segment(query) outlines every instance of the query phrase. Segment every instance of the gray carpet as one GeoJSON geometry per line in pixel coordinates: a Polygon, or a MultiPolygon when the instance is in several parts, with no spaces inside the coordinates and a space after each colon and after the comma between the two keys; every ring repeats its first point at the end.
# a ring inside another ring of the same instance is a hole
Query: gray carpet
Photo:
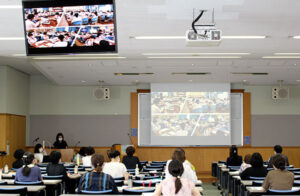
{"type": "Polygon", "coordinates": [[[212,183],[204,183],[202,186],[204,190],[204,196],[220,196],[220,190],[217,189],[217,186],[213,186],[212,183]]]}

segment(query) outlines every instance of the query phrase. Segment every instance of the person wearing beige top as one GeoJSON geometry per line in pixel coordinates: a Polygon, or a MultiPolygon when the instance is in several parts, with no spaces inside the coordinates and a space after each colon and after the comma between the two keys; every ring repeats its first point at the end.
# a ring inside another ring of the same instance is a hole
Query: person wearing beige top
{"type": "Polygon", "coordinates": [[[293,186],[294,182],[294,175],[293,173],[286,170],[285,168],[286,162],[283,156],[279,154],[273,158],[273,166],[274,170],[273,171],[269,171],[266,178],[265,179],[262,186],[265,192],[266,191],[270,189],[277,190],[291,190],[293,186]]]}

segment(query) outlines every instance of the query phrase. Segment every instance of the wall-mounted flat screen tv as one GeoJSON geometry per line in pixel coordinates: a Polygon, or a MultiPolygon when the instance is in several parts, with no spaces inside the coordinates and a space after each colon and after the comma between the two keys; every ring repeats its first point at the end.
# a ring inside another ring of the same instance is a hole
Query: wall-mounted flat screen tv
{"type": "Polygon", "coordinates": [[[117,52],[116,26],[115,7],[114,0],[53,0],[27,1],[23,0],[23,12],[27,55],[56,54],[85,53],[94,53],[117,52]]]}

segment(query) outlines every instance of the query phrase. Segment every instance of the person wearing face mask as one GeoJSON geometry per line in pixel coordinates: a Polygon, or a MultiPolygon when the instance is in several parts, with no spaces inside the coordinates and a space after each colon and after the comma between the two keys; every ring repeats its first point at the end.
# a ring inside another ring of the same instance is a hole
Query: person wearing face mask
{"type": "Polygon", "coordinates": [[[43,147],[40,143],[39,143],[35,145],[34,153],[34,157],[38,163],[42,163],[43,161],[44,156],[47,155],[47,154],[43,147]]]}
{"type": "Polygon", "coordinates": [[[67,143],[64,139],[64,137],[62,133],[58,133],[56,137],[56,140],[54,144],[53,143],[54,148],[59,149],[66,149],[68,145],[67,144],[67,143]]]}
{"type": "Polygon", "coordinates": [[[109,154],[109,158],[112,160],[109,162],[104,164],[103,171],[105,173],[110,175],[114,178],[119,178],[124,177],[125,180],[128,180],[129,174],[127,171],[126,166],[122,163],[120,163],[120,152],[118,151],[111,151],[109,154]]]}

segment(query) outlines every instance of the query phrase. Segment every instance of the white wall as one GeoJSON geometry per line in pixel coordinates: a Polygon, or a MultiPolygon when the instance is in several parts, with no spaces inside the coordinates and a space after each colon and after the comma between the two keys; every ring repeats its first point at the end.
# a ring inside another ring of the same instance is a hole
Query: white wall
{"type": "Polygon", "coordinates": [[[0,66],[0,113],[6,113],[20,115],[28,115],[29,93],[29,77],[28,75],[18,71],[13,68],[6,66],[0,66]]]}

